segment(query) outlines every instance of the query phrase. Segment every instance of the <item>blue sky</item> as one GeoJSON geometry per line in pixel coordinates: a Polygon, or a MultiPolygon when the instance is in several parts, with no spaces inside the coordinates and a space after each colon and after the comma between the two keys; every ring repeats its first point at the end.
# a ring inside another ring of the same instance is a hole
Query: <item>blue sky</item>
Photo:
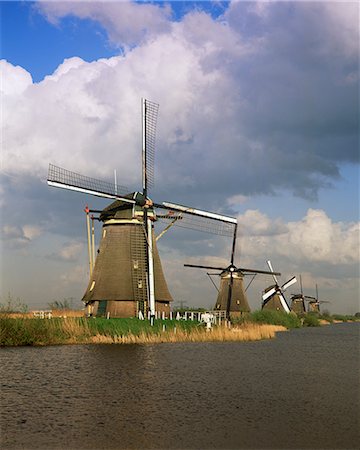
{"type": "MultiPolygon", "coordinates": [[[[76,194],[53,191],[44,184],[48,162],[99,178],[111,179],[115,167],[123,184],[137,187],[139,180],[140,98],[144,96],[160,103],[156,156],[156,182],[154,197],[238,216],[240,225],[239,256],[242,266],[263,268],[269,257],[285,277],[302,273],[304,285],[310,291],[316,283],[331,302],[330,310],[352,312],[360,308],[357,299],[359,291],[359,32],[357,3],[267,2],[163,2],[159,3],[103,2],[49,3],[1,1],[3,96],[3,135],[1,199],[2,261],[1,299],[10,294],[35,307],[66,296],[79,300],[88,282],[83,207],[88,202],[97,209],[106,206],[102,201],[76,194]]],[[[183,263],[227,261],[228,244],[209,235],[172,233],[159,244],[168,283],[175,299],[210,307],[214,294],[205,274],[184,272],[183,263]]],[[[256,280],[249,295],[253,309],[258,307],[261,290],[269,280],[256,280]]]]}

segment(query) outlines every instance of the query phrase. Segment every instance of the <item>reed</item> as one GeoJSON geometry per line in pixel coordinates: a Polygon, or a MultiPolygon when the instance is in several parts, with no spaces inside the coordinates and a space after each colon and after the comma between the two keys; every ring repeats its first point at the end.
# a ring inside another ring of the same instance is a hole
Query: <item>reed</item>
{"type": "Polygon", "coordinates": [[[285,330],[285,327],[271,325],[257,324],[243,324],[229,329],[224,326],[214,327],[210,332],[197,322],[175,321],[156,321],[152,328],[147,321],[141,321],[137,319],[87,319],[83,318],[27,319],[6,318],[2,317],[0,321],[0,346],[11,346],[32,345],[36,346],[62,344],[95,343],[135,343],[140,344],[170,342],[194,342],[217,341],[243,341],[273,338],[276,332],[285,330]]]}
{"type": "Polygon", "coordinates": [[[187,342],[213,342],[236,341],[250,341],[274,338],[277,332],[282,331],[286,331],[285,327],[273,325],[247,324],[234,328],[228,328],[224,326],[215,327],[208,331],[203,328],[194,328],[190,330],[171,330],[159,333],[147,333],[143,332],[137,335],[131,334],[119,336],[107,336],[99,334],[90,338],[89,343],[105,344],[145,344],[164,343],[187,342]]]}

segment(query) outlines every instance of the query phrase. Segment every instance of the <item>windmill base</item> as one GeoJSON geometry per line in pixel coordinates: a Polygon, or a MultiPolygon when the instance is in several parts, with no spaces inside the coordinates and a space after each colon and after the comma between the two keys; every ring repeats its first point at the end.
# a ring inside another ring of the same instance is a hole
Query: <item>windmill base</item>
{"type": "MultiPolygon", "coordinates": [[[[147,312],[142,309],[136,301],[119,301],[103,300],[101,301],[95,301],[88,304],[86,309],[86,313],[88,316],[99,317],[122,318],[129,318],[138,316],[140,310],[146,318],[147,312]]],[[[166,317],[170,316],[169,315],[170,309],[170,305],[169,301],[155,301],[155,308],[157,312],[162,313],[164,312],[166,317]]]]}

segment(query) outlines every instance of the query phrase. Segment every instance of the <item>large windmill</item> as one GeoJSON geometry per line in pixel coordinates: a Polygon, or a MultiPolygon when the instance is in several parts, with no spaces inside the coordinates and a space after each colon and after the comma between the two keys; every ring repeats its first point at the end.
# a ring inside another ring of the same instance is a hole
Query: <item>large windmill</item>
{"type": "Polygon", "coordinates": [[[154,236],[154,224],[158,218],[169,219],[174,225],[211,232],[230,237],[237,222],[235,218],[167,202],[155,203],[149,197],[149,192],[154,180],[154,162],[155,140],[158,105],[142,98],[142,190],[129,193],[128,189],[112,183],[91,178],[50,164],[48,178],[48,185],[114,200],[113,202],[101,211],[99,219],[103,222],[102,235],[97,255],[83,300],[94,315],[109,315],[113,317],[128,317],[137,315],[141,311],[145,317],[149,313],[152,322],[157,310],[166,312],[172,299],[165,280],[154,236]]]}
{"type": "Polygon", "coordinates": [[[274,273],[271,263],[271,261],[267,261],[268,266],[271,271],[275,284],[270,286],[266,288],[262,297],[262,309],[267,309],[283,311],[290,314],[290,309],[284,295],[284,291],[293,284],[297,282],[296,277],[294,276],[281,286],[280,286],[276,277],[277,273],[274,273]]]}
{"type": "MultiPolygon", "coordinates": [[[[220,286],[215,306],[215,310],[221,310],[226,311],[226,315],[229,320],[231,316],[238,316],[251,310],[247,299],[246,292],[244,288],[243,281],[245,275],[268,274],[273,274],[273,272],[244,268],[239,268],[234,265],[237,233],[237,223],[234,228],[230,265],[226,267],[218,267],[202,265],[185,264],[185,267],[208,269],[220,271],[220,286]]],[[[281,275],[280,273],[276,273],[276,275],[281,275]]]]}

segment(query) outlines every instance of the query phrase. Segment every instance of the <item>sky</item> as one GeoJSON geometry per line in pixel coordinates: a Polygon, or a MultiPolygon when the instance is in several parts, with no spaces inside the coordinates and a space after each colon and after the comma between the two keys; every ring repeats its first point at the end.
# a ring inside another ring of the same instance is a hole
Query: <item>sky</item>
{"type": "MultiPolygon", "coordinates": [[[[266,270],[269,258],[285,283],[292,275],[301,276],[305,295],[314,295],[317,284],[320,300],[330,301],[322,307],[333,313],[355,314],[359,309],[359,4],[355,2],[245,2],[241,1],[225,2],[33,2],[1,1],[1,145],[0,218],[1,240],[0,304],[12,297],[34,309],[45,308],[51,301],[69,299],[79,308],[89,279],[84,206],[100,209],[108,205],[107,201],[79,193],[50,188],[46,183],[49,162],[88,176],[111,181],[116,168],[118,183],[138,191],[141,187],[141,97],[159,103],[155,161],[155,186],[150,195],[156,201],[169,201],[237,217],[239,225],[235,265],[266,270]]],[[[183,301],[187,307],[213,307],[217,292],[204,271],[182,267],[184,263],[228,266],[232,244],[227,238],[174,227],[157,242],[164,270],[176,306],[183,301]]],[[[260,309],[262,290],[273,282],[268,276],[257,276],[247,291],[251,308],[260,309]]],[[[299,283],[291,287],[287,295],[300,292],[299,283]]],[[[101,226],[96,229],[98,244],[101,226]]],[[[156,224],[156,233],[164,226],[156,224]]]]}

